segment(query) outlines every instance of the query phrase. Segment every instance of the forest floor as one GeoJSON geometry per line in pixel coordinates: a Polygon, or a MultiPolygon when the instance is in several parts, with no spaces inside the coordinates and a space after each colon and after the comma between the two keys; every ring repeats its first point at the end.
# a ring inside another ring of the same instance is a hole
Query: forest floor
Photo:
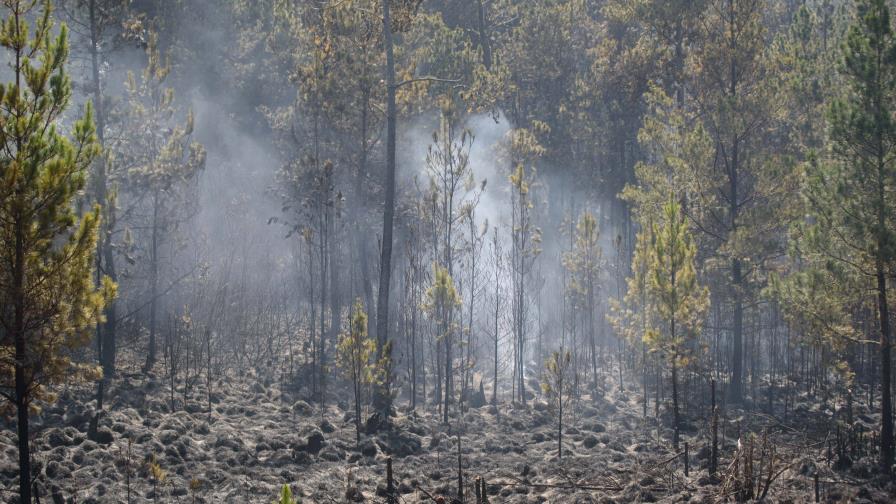
{"type": "MultiPolygon", "coordinates": [[[[444,496],[447,503],[457,496],[459,438],[466,502],[474,502],[472,483],[477,476],[485,479],[490,503],[551,503],[721,502],[734,501],[738,490],[745,493],[744,472],[751,471],[755,499],[769,486],[766,502],[813,502],[817,472],[821,502],[895,502],[895,485],[875,476],[874,455],[828,456],[832,412],[808,400],[798,401],[785,422],[769,415],[728,408],[720,424],[720,461],[717,482],[708,476],[709,448],[708,421],[689,424],[681,438],[689,444],[689,474],[685,476],[682,452],[671,449],[671,431],[652,418],[643,420],[640,391],[620,392],[610,379],[602,399],[580,401],[563,434],[563,458],[557,459],[556,420],[543,401],[529,401],[528,406],[506,404],[469,409],[445,427],[433,406],[412,416],[403,408],[389,424],[356,443],[354,421],[345,412],[347,397],[324,409],[308,404],[280,383],[248,376],[212,384],[211,413],[203,384],[195,384],[185,405],[181,391],[175,396],[177,411],[171,412],[165,379],[123,374],[112,383],[96,441],[86,438],[92,413],[91,388],[73,386],[62,392],[59,402],[34,417],[34,459],[41,502],[69,503],[144,502],[271,503],[285,483],[302,502],[385,502],[386,458],[392,456],[398,502],[433,502],[444,496]],[[757,433],[755,437],[742,436],[739,452],[736,431],[757,433]],[[156,461],[158,481],[151,475],[150,460],[156,461]],[[753,446],[750,468],[742,462],[753,446]],[[741,453],[736,471],[732,461],[741,453]]],[[[12,423],[0,430],[0,501],[16,502],[16,438],[12,423]]],[[[873,430],[877,417],[855,405],[855,423],[873,430]]],[[[689,412],[690,418],[703,417],[696,406],[689,412]]]]}

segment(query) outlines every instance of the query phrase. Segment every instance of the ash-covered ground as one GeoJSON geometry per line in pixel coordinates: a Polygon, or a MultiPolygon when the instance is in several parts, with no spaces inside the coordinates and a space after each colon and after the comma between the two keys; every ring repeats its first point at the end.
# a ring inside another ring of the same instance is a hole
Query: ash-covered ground
{"type": "MultiPolygon", "coordinates": [[[[393,458],[397,502],[450,502],[458,498],[458,439],[466,502],[475,502],[474,481],[484,478],[489,503],[540,503],[733,502],[739,499],[800,503],[813,501],[817,473],[821,502],[895,502],[894,485],[877,476],[874,453],[863,453],[858,436],[834,438],[833,408],[802,396],[786,417],[727,407],[720,421],[718,477],[709,477],[710,427],[704,395],[694,392],[679,451],[673,450],[668,416],[661,407],[660,418],[642,418],[641,390],[622,390],[608,377],[602,399],[581,399],[565,422],[562,458],[558,459],[556,415],[538,398],[524,406],[507,403],[468,408],[445,426],[433,405],[409,413],[406,400],[397,399],[397,414],[387,425],[365,417],[369,429],[358,444],[348,396],[337,396],[324,410],[306,401],[286,381],[250,375],[212,382],[211,413],[207,412],[209,396],[201,379],[190,388],[185,402],[181,385],[174,397],[176,411],[171,411],[169,385],[163,376],[121,375],[108,386],[106,410],[94,441],[87,438],[94,406],[92,387],[76,385],[63,391],[59,401],[35,416],[34,458],[40,502],[69,503],[271,503],[285,483],[302,502],[386,502],[386,459],[393,458]],[[689,475],[684,475],[683,444],[688,442],[689,475]],[[750,495],[743,481],[751,481],[750,495]]],[[[16,438],[13,424],[6,424],[0,434],[0,493],[4,502],[14,502],[17,487],[16,438]]],[[[854,427],[873,433],[877,418],[857,403],[853,412],[854,427]]]]}

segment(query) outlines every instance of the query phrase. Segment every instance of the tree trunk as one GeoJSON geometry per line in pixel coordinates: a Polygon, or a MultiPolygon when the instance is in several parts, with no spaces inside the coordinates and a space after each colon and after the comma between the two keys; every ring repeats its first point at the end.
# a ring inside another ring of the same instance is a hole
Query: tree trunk
{"type": "Polygon", "coordinates": [[[483,63],[486,69],[491,71],[492,59],[491,46],[489,36],[488,18],[485,4],[483,0],[478,0],[478,25],[479,37],[478,41],[483,53],[483,63]]]}
{"type": "Polygon", "coordinates": [[[13,282],[14,304],[14,326],[11,334],[15,347],[15,401],[17,412],[17,422],[20,502],[24,504],[31,504],[31,468],[29,438],[28,384],[25,370],[28,360],[25,327],[25,301],[24,297],[25,271],[25,256],[24,223],[18,220],[15,226],[15,257],[13,282]]]}
{"type": "MultiPolygon", "coordinates": [[[[382,239],[380,263],[380,279],[378,287],[377,312],[377,354],[379,360],[387,359],[391,361],[391,345],[389,345],[389,299],[390,293],[394,211],[395,199],[396,155],[396,93],[392,30],[390,14],[391,0],[382,1],[384,40],[386,59],[387,110],[386,163],[384,177],[384,205],[382,239]]],[[[391,365],[389,363],[385,378],[377,393],[377,408],[386,414],[391,410],[390,386],[391,376],[391,365]]]]}
{"type": "Polygon", "coordinates": [[[881,408],[880,463],[882,469],[886,474],[890,474],[894,459],[892,399],[891,394],[891,355],[890,336],[889,307],[887,297],[885,273],[880,259],[877,266],[877,282],[881,356],[881,408]]]}
{"type": "Polygon", "coordinates": [[[159,196],[157,190],[153,196],[153,212],[151,246],[151,267],[150,280],[151,284],[150,295],[150,312],[148,353],[145,368],[145,372],[150,372],[156,361],[156,327],[157,305],[158,275],[158,237],[159,225],[158,221],[159,207],[159,196]]]}
{"type": "Polygon", "coordinates": [[[589,338],[591,357],[592,385],[591,383],[592,400],[596,399],[598,387],[597,380],[597,361],[595,337],[594,310],[595,309],[593,279],[589,278],[588,293],[588,306],[589,328],[589,338]]]}
{"type": "MultiPolygon", "coordinates": [[[[114,261],[114,252],[111,241],[111,228],[114,224],[115,205],[107,205],[108,190],[105,158],[101,154],[96,161],[97,201],[104,206],[106,217],[103,224],[99,238],[98,258],[102,258],[102,263],[98,264],[97,279],[98,284],[103,273],[114,282],[117,278],[114,261]]],[[[89,11],[91,68],[93,81],[93,98],[95,113],[97,138],[101,147],[105,147],[105,111],[102,99],[102,85],[100,75],[100,66],[98,49],[100,41],[100,29],[96,15],[96,0],[90,0],[88,7],[89,11]]],[[[105,378],[112,377],[115,372],[116,338],[116,310],[115,299],[107,301],[105,309],[105,323],[101,326],[100,337],[101,352],[99,356],[105,378]]]]}
{"type": "Polygon", "coordinates": [[[561,368],[558,370],[561,374],[559,381],[559,387],[557,391],[558,397],[558,459],[562,459],[562,437],[563,415],[563,398],[564,386],[562,374],[565,369],[561,368]]]}
{"type": "Polygon", "coordinates": [[[497,406],[498,386],[498,354],[499,350],[498,346],[499,340],[499,286],[498,271],[496,267],[495,299],[496,303],[495,309],[494,330],[493,340],[494,344],[493,355],[493,392],[491,402],[492,406],[497,406]]]}
{"type": "Polygon", "coordinates": [[[674,424],[673,435],[673,446],[677,449],[679,444],[680,422],[678,398],[678,388],[677,363],[675,362],[676,358],[673,357],[672,367],[671,371],[673,408],[673,420],[674,424]]]}
{"type": "MultiPolygon", "coordinates": [[[[445,343],[445,359],[444,364],[445,378],[443,416],[443,423],[448,424],[449,406],[453,393],[452,353],[451,336],[448,332],[450,327],[450,323],[441,322],[443,332],[441,333],[445,343]]],[[[442,317],[444,321],[449,316],[447,312],[452,309],[443,306],[443,313],[442,317]]]]}

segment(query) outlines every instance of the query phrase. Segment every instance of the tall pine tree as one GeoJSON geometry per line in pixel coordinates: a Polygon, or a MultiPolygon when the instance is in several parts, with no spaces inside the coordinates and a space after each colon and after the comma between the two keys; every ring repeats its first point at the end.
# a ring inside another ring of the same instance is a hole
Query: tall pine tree
{"type": "Polygon", "coordinates": [[[99,151],[90,105],[82,118],[71,124],[71,139],[62,133],[59,122],[71,99],[71,81],[63,68],[68,56],[67,28],[63,25],[55,36],[49,0],[42,2],[39,10],[35,1],[4,1],[7,18],[0,31],[0,43],[11,59],[13,82],[0,86],[0,233],[0,255],[0,393],[17,411],[20,502],[31,503],[31,472],[29,438],[29,412],[41,402],[54,399],[47,386],[77,377],[93,377],[98,373],[96,367],[73,363],[70,352],[87,344],[114,288],[109,280],[96,287],[93,276],[100,211],[97,206],[79,218],[73,203],[85,186],[88,167],[99,151]],[[36,19],[32,29],[27,20],[36,19]]]}
{"type": "Polygon", "coordinates": [[[708,290],[698,285],[695,264],[696,249],[679,203],[671,197],[664,207],[660,223],[653,226],[653,235],[647,263],[648,275],[647,283],[648,301],[651,306],[650,312],[655,313],[658,327],[647,330],[644,335],[644,342],[651,351],[659,352],[670,362],[674,423],[673,445],[678,446],[680,426],[678,387],[678,370],[688,364],[693,348],[692,343],[701,329],[708,302],[708,290]]]}
{"type": "Polygon", "coordinates": [[[830,133],[832,162],[810,163],[805,191],[810,211],[816,222],[814,246],[823,252],[829,264],[864,279],[875,296],[880,348],[881,425],[880,438],[880,465],[889,474],[894,461],[893,426],[891,390],[891,334],[887,280],[892,277],[896,253],[896,123],[896,45],[889,10],[884,0],[860,0],[857,6],[857,17],[848,32],[843,48],[843,59],[840,71],[846,87],[842,97],[833,101],[830,110],[830,133]]]}

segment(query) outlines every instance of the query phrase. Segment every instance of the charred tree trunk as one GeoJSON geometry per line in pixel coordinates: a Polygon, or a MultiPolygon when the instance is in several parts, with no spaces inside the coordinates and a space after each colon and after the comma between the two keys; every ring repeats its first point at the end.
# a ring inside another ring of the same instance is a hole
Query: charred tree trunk
{"type": "MultiPolygon", "coordinates": [[[[395,203],[396,153],[396,91],[392,28],[390,14],[391,0],[384,0],[382,3],[384,42],[386,58],[385,76],[386,80],[387,102],[386,120],[387,124],[386,147],[386,164],[384,176],[384,205],[380,269],[380,279],[378,287],[377,312],[377,354],[379,360],[391,360],[391,348],[389,334],[389,306],[393,236],[393,227],[395,203]]],[[[388,364],[386,376],[376,395],[376,407],[384,413],[389,413],[391,409],[390,389],[391,385],[391,364],[388,364]]]]}

